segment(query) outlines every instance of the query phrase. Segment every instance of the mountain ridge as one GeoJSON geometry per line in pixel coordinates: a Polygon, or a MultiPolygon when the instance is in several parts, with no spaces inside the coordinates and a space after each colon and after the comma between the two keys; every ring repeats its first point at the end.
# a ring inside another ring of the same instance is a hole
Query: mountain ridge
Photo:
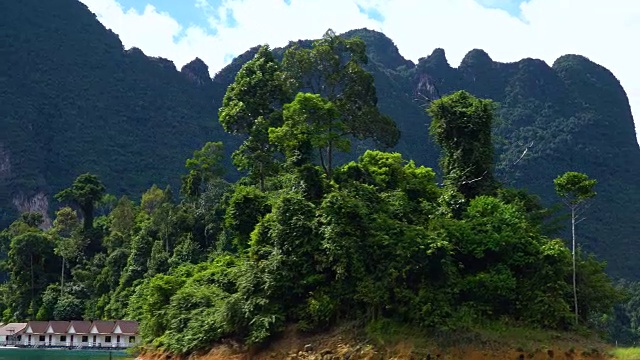
{"type": "MultiPolygon", "coordinates": [[[[11,70],[0,73],[0,96],[6,106],[0,106],[0,122],[7,131],[0,135],[0,224],[7,225],[16,215],[16,201],[23,210],[52,211],[51,195],[68,185],[79,173],[92,172],[102,177],[110,192],[135,196],[153,184],[177,186],[186,159],[207,141],[224,141],[227,156],[236,149],[242,139],[224,133],[216,117],[225,92],[237,72],[258,50],[257,46],[246,51],[211,77],[207,65],[198,58],[178,69],[171,60],[147,57],[139,48],[124,49],[117,35],[100,24],[86,6],[74,0],[64,0],[55,6],[30,0],[19,4],[6,4],[0,14],[0,54],[11,70]]],[[[444,49],[437,48],[416,63],[403,57],[391,39],[376,30],[354,29],[343,36],[359,36],[366,42],[370,61],[366,68],[374,75],[381,110],[395,119],[402,133],[400,144],[393,149],[419,164],[437,168],[439,151],[428,135],[429,119],[424,110],[428,102],[459,89],[499,102],[501,123],[496,128],[497,175],[507,184],[522,187],[541,195],[547,205],[558,201],[553,192],[553,178],[566,170],[583,171],[600,181],[597,197],[588,219],[578,230],[586,249],[609,261],[609,270],[612,275],[638,278],[632,253],[640,248],[635,240],[640,229],[631,215],[640,209],[640,197],[632,187],[640,173],[640,154],[628,98],[618,79],[610,71],[581,55],[562,55],[551,65],[539,59],[528,58],[508,63],[495,62],[484,50],[471,49],[456,68],[450,65],[444,49]]],[[[346,162],[372,145],[356,141],[353,153],[341,158],[346,162]]],[[[225,156],[231,179],[238,176],[225,156]]],[[[289,43],[310,46],[309,39],[289,43]]],[[[273,52],[282,55],[282,47],[273,52]]]]}

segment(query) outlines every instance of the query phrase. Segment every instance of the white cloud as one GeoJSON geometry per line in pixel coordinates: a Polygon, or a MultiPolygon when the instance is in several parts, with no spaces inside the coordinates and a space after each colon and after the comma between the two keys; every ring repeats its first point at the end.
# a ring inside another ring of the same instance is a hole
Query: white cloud
{"type": "Polygon", "coordinates": [[[138,46],[148,55],[170,58],[179,67],[198,56],[209,65],[212,74],[221,69],[228,61],[228,55],[237,55],[258,44],[268,43],[273,47],[286,45],[287,41],[320,37],[328,27],[338,32],[365,27],[382,31],[396,43],[404,56],[414,61],[429,54],[436,47],[443,47],[452,66],[457,66],[465,54],[474,47],[484,49],[496,61],[511,62],[527,57],[540,58],[550,64],[561,55],[571,53],[583,55],[611,70],[621,82],[629,96],[637,124],[640,124],[640,72],[635,68],[640,55],[640,48],[632,45],[640,31],[640,0],[530,0],[521,5],[520,19],[511,16],[505,11],[483,7],[473,0],[292,0],[289,6],[282,0],[224,0],[221,7],[213,10],[205,0],[194,0],[209,17],[210,29],[195,27],[184,28],[166,13],[160,13],[149,4],[142,13],[121,7],[116,0],[81,0],[96,14],[101,22],[118,34],[126,47],[138,46]],[[376,22],[360,12],[357,5],[367,8],[374,7],[384,16],[384,23],[376,22]],[[227,13],[232,13],[236,23],[234,27],[228,27],[227,13]]]}

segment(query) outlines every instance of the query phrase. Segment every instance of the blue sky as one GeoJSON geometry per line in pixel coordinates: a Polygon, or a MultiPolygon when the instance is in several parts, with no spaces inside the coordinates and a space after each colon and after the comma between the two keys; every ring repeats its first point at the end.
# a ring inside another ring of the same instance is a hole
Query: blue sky
{"type": "MultiPolygon", "coordinates": [[[[180,23],[184,25],[194,25],[207,26],[207,15],[202,10],[197,8],[195,3],[189,3],[189,1],[163,0],[121,0],[120,3],[123,7],[136,9],[139,12],[143,12],[147,4],[151,4],[160,12],[167,12],[180,23]]],[[[220,5],[222,1],[216,0],[216,6],[220,5]]]]}
{"type": "Polygon", "coordinates": [[[637,61],[640,57],[640,48],[631,44],[633,37],[640,33],[640,0],[81,0],[105,26],[118,34],[125,48],[138,47],[149,56],[159,56],[172,60],[178,68],[197,57],[205,61],[213,75],[238,55],[255,45],[268,44],[274,47],[283,46],[292,40],[318,38],[329,28],[339,33],[364,27],[382,32],[394,41],[403,57],[415,61],[429,54],[437,47],[444,48],[450,65],[457,66],[466,53],[475,48],[484,49],[495,61],[512,62],[528,57],[542,59],[550,65],[563,54],[581,54],[611,70],[621,82],[630,99],[635,118],[640,122],[640,73],[637,69],[637,61]]]}
{"type": "MultiPolygon", "coordinates": [[[[120,4],[127,8],[133,8],[139,12],[143,12],[147,4],[151,4],[160,12],[167,12],[180,23],[187,26],[194,25],[203,27],[207,26],[208,19],[207,14],[198,7],[196,2],[191,3],[185,0],[121,0],[120,4]]],[[[527,0],[474,0],[479,4],[487,8],[500,9],[516,17],[520,17],[520,4],[527,0]]],[[[375,7],[366,7],[359,5],[360,11],[372,19],[380,21],[384,21],[384,15],[375,7]]],[[[221,0],[209,0],[208,2],[213,8],[217,8],[224,2],[221,0]]],[[[289,5],[292,0],[281,0],[289,5]]]]}
{"type": "Polygon", "coordinates": [[[487,8],[494,9],[498,9],[503,10],[515,17],[520,17],[521,15],[520,5],[527,0],[476,0],[479,4],[487,8]]]}

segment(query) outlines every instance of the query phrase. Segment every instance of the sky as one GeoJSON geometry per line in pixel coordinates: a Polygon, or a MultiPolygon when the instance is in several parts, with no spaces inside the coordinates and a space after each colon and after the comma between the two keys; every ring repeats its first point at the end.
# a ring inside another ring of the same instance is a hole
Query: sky
{"type": "Polygon", "coordinates": [[[484,49],[494,61],[511,62],[528,57],[542,59],[550,65],[560,56],[566,54],[580,54],[609,69],[619,79],[629,98],[637,129],[640,129],[640,37],[640,1],[636,0],[149,0],[79,0],[88,6],[102,23],[118,35],[126,48],[137,47],[150,56],[160,56],[172,60],[178,68],[197,57],[207,63],[212,76],[236,56],[258,44],[268,44],[274,47],[284,46],[291,40],[319,38],[329,28],[339,33],[358,28],[367,28],[383,32],[394,41],[403,56],[415,62],[439,47],[445,49],[449,63],[457,67],[467,52],[475,48],[484,49]]]}

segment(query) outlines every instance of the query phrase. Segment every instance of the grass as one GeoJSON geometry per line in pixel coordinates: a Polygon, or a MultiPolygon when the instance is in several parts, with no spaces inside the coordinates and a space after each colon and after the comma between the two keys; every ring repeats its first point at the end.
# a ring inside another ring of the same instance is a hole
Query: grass
{"type": "MultiPolygon", "coordinates": [[[[482,324],[467,326],[462,329],[433,331],[424,331],[411,326],[384,319],[368,324],[366,331],[366,337],[374,344],[383,348],[400,344],[408,344],[418,353],[426,352],[435,349],[445,352],[460,349],[472,349],[482,351],[505,350],[523,353],[531,358],[536,354],[545,353],[553,349],[557,352],[565,352],[591,356],[598,354],[607,354],[609,346],[595,335],[586,331],[567,332],[539,329],[500,322],[486,322],[482,324]]],[[[640,359],[640,348],[636,348],[637,357],[621,357],[621,355],[610,353],[618,359],[640,359]]]]}
{"type": "Polygon", "coordinates": [[[640,360],[640,348],[636,347],[632,347],[634,348],[617,348],[613,349],[610,353],[615,359],[620,360],[640,360]]]}

